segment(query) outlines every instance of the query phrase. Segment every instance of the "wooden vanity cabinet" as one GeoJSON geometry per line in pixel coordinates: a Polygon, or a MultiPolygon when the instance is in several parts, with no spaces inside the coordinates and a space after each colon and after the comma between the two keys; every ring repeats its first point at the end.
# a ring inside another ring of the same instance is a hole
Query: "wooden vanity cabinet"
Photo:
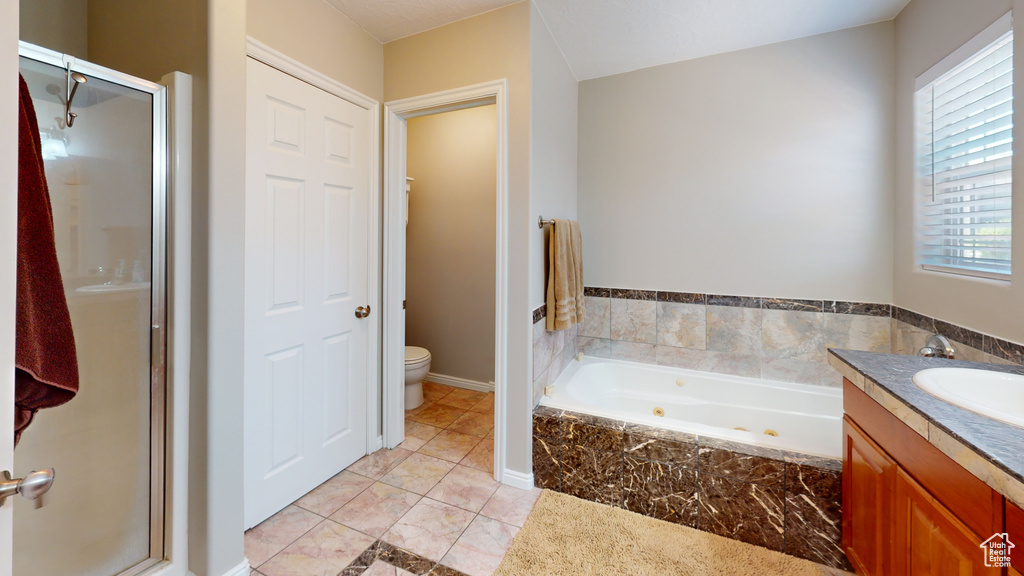
{"type": "Polygon", "coordinates": [[[1010,576],[1016,575],[1020,576],[1022,571],[1024,571],[1024,510],[1007,500],[1006,505],[1006,530],[1008,539],[1014,544],[1015,548],[1011,550],[1011,563],[1012,567],[1009,572],[1010,576]]]}
{"type": "Polygon", "coordinates": [[[893,550],[899,552],[894,555],[894,574],[940,576],[1001,575],[1000,568],[984,566],[984,550],[980,546],[984,539],[974,534],[945,507],[902,469],[897,469],[893,519],[895,524],[893,550]]]}
{"type": "Polygon", "coordinates": [[[844,385],[843,549],[860,576],[1001,576],[1005,569],[985,566],[981,544],[992,535],[1004,531],[1003,497],[944,454],[846,379],[844,385]]]}
{"type": "Polygon", "coordinates": [[[872,576],[885,574],[891,552],[891,531],[888,527],[896,468],[895,462],[846,416],[843,423],[844,441],[843,491],[842,496],[843,521],[842,538],[843,546],[849,560],[859,574],[872,576]]]}

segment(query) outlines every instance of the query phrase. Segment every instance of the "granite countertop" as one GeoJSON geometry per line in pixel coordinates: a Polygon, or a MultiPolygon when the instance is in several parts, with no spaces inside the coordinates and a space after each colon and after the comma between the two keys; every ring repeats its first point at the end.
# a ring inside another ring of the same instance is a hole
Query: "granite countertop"
{"type": "Polygon", "coordinates": [[[944,453],[994,489],[1019,506],[1024,507],[1024,429],[992,419],[948,403],[925,392],[913,384],[912,377],[916,372],[929,368],[952,367],[980,369],[1024,375],[1024,366],[991,364],[937,358],[830,349],[829,363],[848,379],[944,453]]]}

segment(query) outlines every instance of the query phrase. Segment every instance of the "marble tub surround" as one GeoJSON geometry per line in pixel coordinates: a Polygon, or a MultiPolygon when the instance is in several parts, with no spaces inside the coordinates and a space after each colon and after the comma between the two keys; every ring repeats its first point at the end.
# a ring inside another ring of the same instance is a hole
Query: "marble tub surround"
{"type": "Polygon", "coordinates": [[[932,333],[941,333],[952,341],[960,359],[992,363],[1024,363],[1024,346],[888,304],[725,295],[589,287],[584,290],[588,316],[585,323],[579,326],[576,349],[591,356],[649,363],[779,381],[839,387],[842,379],[827,360],[827,349],[836,348],[885,353],[916,354],[932,333]]]}
{"type": "Polygon", "coordinates": [[[591,356],[634,361],[727,374],[833,387],[841,385],[841,377],[826,363],[826,349],[830,346],[888,351],[891,344],[889,306],[869,303],[790,299],[602,288],[585,289],[588,318],[578,331],[577,350],[591,356]]]}
{"type": "Polygon", "coordinates": [[[923,369],[941,367],[955,367],[983,369],[1024,375],[1024,365],[987,364],[965,361],[904,355],[878,354],[846,350],[831,350],[830,361],[845,377],[940,450],[995,490],[1019,506],[1024,506],[1024,434],[1024,430],[980,415],[945,402],[919,389],[912,381],[913,374],[923,369]]]}
{"type": "Polygon", "coordinates": [[[539,406],[533,414],[535,485],[561,492],[783,552],[837,568],[848,569],[840,544],[841,514],[841,461],[734,442],[539,406]]]}
{"type": "MultiPolygon", "coordinates": [[[[533,324],[533,393],[534,407],[538,404],[546,386],[553,383],[575,357],[577,352],[577,338],[579,325],[574,325],[565,330],[557,331],[547,331],[546,326],[546,305],[543,305],[532,312],[533,324]]],[[[595,312],[588,307],[585,321],[590,321],[595,312]]],[[[606,309],[604,318],[608,318],[606,309]]]]}
{"type": "Polygon", "coordinates": [[[916,354],[932,334],[939,333],[947,337],[952,343],[957,359],[979,362],[1007,364],[1024,364],[1024,345],[1019,344],[984,334],[950,323],[920,314],[906,309],[894,306],[892,312],[893,327],[891,352],[898,354],[916,354]]]}

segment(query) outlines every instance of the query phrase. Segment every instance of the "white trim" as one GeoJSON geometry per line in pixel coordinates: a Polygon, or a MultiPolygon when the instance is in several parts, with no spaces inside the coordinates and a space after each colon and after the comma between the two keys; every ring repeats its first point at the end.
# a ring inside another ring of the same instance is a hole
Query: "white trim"
{"type": "Polygon", "coordinates": [[[247,37],[246,48],[248,56],[296,78],[348,101],[368,110],[379,107],[379,102],[361,93],[270,47],[251,37],[247,37]]]}
{"type": "MultiPolygon", "coordinates": [[[[251,37],[246,38],[247,56],[356,105],[366,110],[369,118],[369,135],[370,157],[368,190],[370,195],[368,215],[368,304],[371,311],[381,310],[381,263],[382,257],[379,239],[381,234],[380,169],[381,165],[380,142],[380,103],[373,99],[271,48],[251,37]]],[[[368,332],[367,382],[366,407],[367,412],[366,453],[371,453],[380,448],[381,412],[381,374],[382,352],[380,342],[384,314],[379,314],[370,322],[368,332]]]]}
{"type": "Polygon", "coordinates": [[[510,486],[524,490],[530,490],[534,488],[534,476],[532,473],[528,474],[505,468],[503,476],[503,483],[510,486]]]}
{"type": "Polygon", "coordinates": [[[920,264],[921,268],[926,271],[943,273],[976,278],[980,278],[1004,282],[1011,282],[1011,274],[1006,274],[975,270],[967,268],[951,267],[927,264],[920,264]]]}
{"type": "Polygon", "coordinates": [[[1012,9],[985,29],[915,79],[915,92],[927,86],[948,72],[953,68],[964,62],[1013,29],[1012,9]]]}
{"type": "Polygon", "coordinates": [[[391,449],[404,439],[404,317],[402,310],[405,279],[405,230],[402,210],[405,188],[406,164],[406,120],[417,116],[493,103],[497,119],[495,309],[495,432],[494,468],[496,481],[523,483],[519,475],[505,469],[506,451],[507,360],[509,351],[508,330],[508,130],[507,79],[503,79],[385,103],[384,123],[385,145],[384,218],[384,338],[383,391],[384,443],[391,449]]]}
{"type": "Polygon", "coordinates": [[[189,503],[188,468],[191,345],[191,276],[192,228],[191,223],[192,201],[192,77],[179,71],[163,76],[162,82],[168,87],[168,181],[167,296],[167,436],[167,482],[164,495],[169,499],[166,512],[165,550],[166,568],[156,573],[169,576],[188,574],[188,510],[189,503]]]}
{"type": "MultiPolygon", "coordinates": [[[[5,16],[0,21],[0,109],[0,280],[0,324],[3,328],[0,334],[0,422],[0,469],[15,473],[13,432],[14,428],[14,398],[16,298],[17,246],[19,85],[16,77],[19,67],[17,39],[19,35],[19,2],[12,0],[0,0],[0,10],[5,16]]],[[[9,498],[0,508],[0,576],[10,576],[13,572],[13,518],[14,498],[9,498]]]]}
{"type": "Polygon", "coordinates": [[[248,559],[245,559],[242,563],[231,569],[226,572],[223,576],[249,576],[252,571],[248,559]]]}
{"type": "Polygon", "coordinates": [[[425,380],[439,384],[447,385],[459,388],[485,392],[490,392],[494,391],[494,382],[487,383],[451,376],[433,373],[428,373],[425,380]]]}

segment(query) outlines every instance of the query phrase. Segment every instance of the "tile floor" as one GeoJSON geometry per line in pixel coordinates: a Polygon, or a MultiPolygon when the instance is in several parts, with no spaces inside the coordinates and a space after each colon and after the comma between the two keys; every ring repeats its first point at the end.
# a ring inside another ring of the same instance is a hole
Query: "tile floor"
{"type": "MultiPolygon", "coordinates": [[[[542,491],[535,489],[527,491],[497,484],[493,479],[493,395],[425,382],[425,404],[406,413],[406,440],[393,450],[381,450],[363,458],[245,534],[245,551],[256,576],[487,576],[497,568],[542,491]]],[[[854,576],[842,571],[820,566],[823,576],[854,576]]]]}
{"type": "Polygon", "coordinates": [[[540,494],[539,488],[527,491],[497,484],[493,479],[493,395],[424,382],[425,404],[406,413],[406,440],[393,450],[381,450],[365,457],[245,534],[245,551],[256,576],[404,576],[408,574],[442,576],[489,576],[497,567],[540,494]]]}

